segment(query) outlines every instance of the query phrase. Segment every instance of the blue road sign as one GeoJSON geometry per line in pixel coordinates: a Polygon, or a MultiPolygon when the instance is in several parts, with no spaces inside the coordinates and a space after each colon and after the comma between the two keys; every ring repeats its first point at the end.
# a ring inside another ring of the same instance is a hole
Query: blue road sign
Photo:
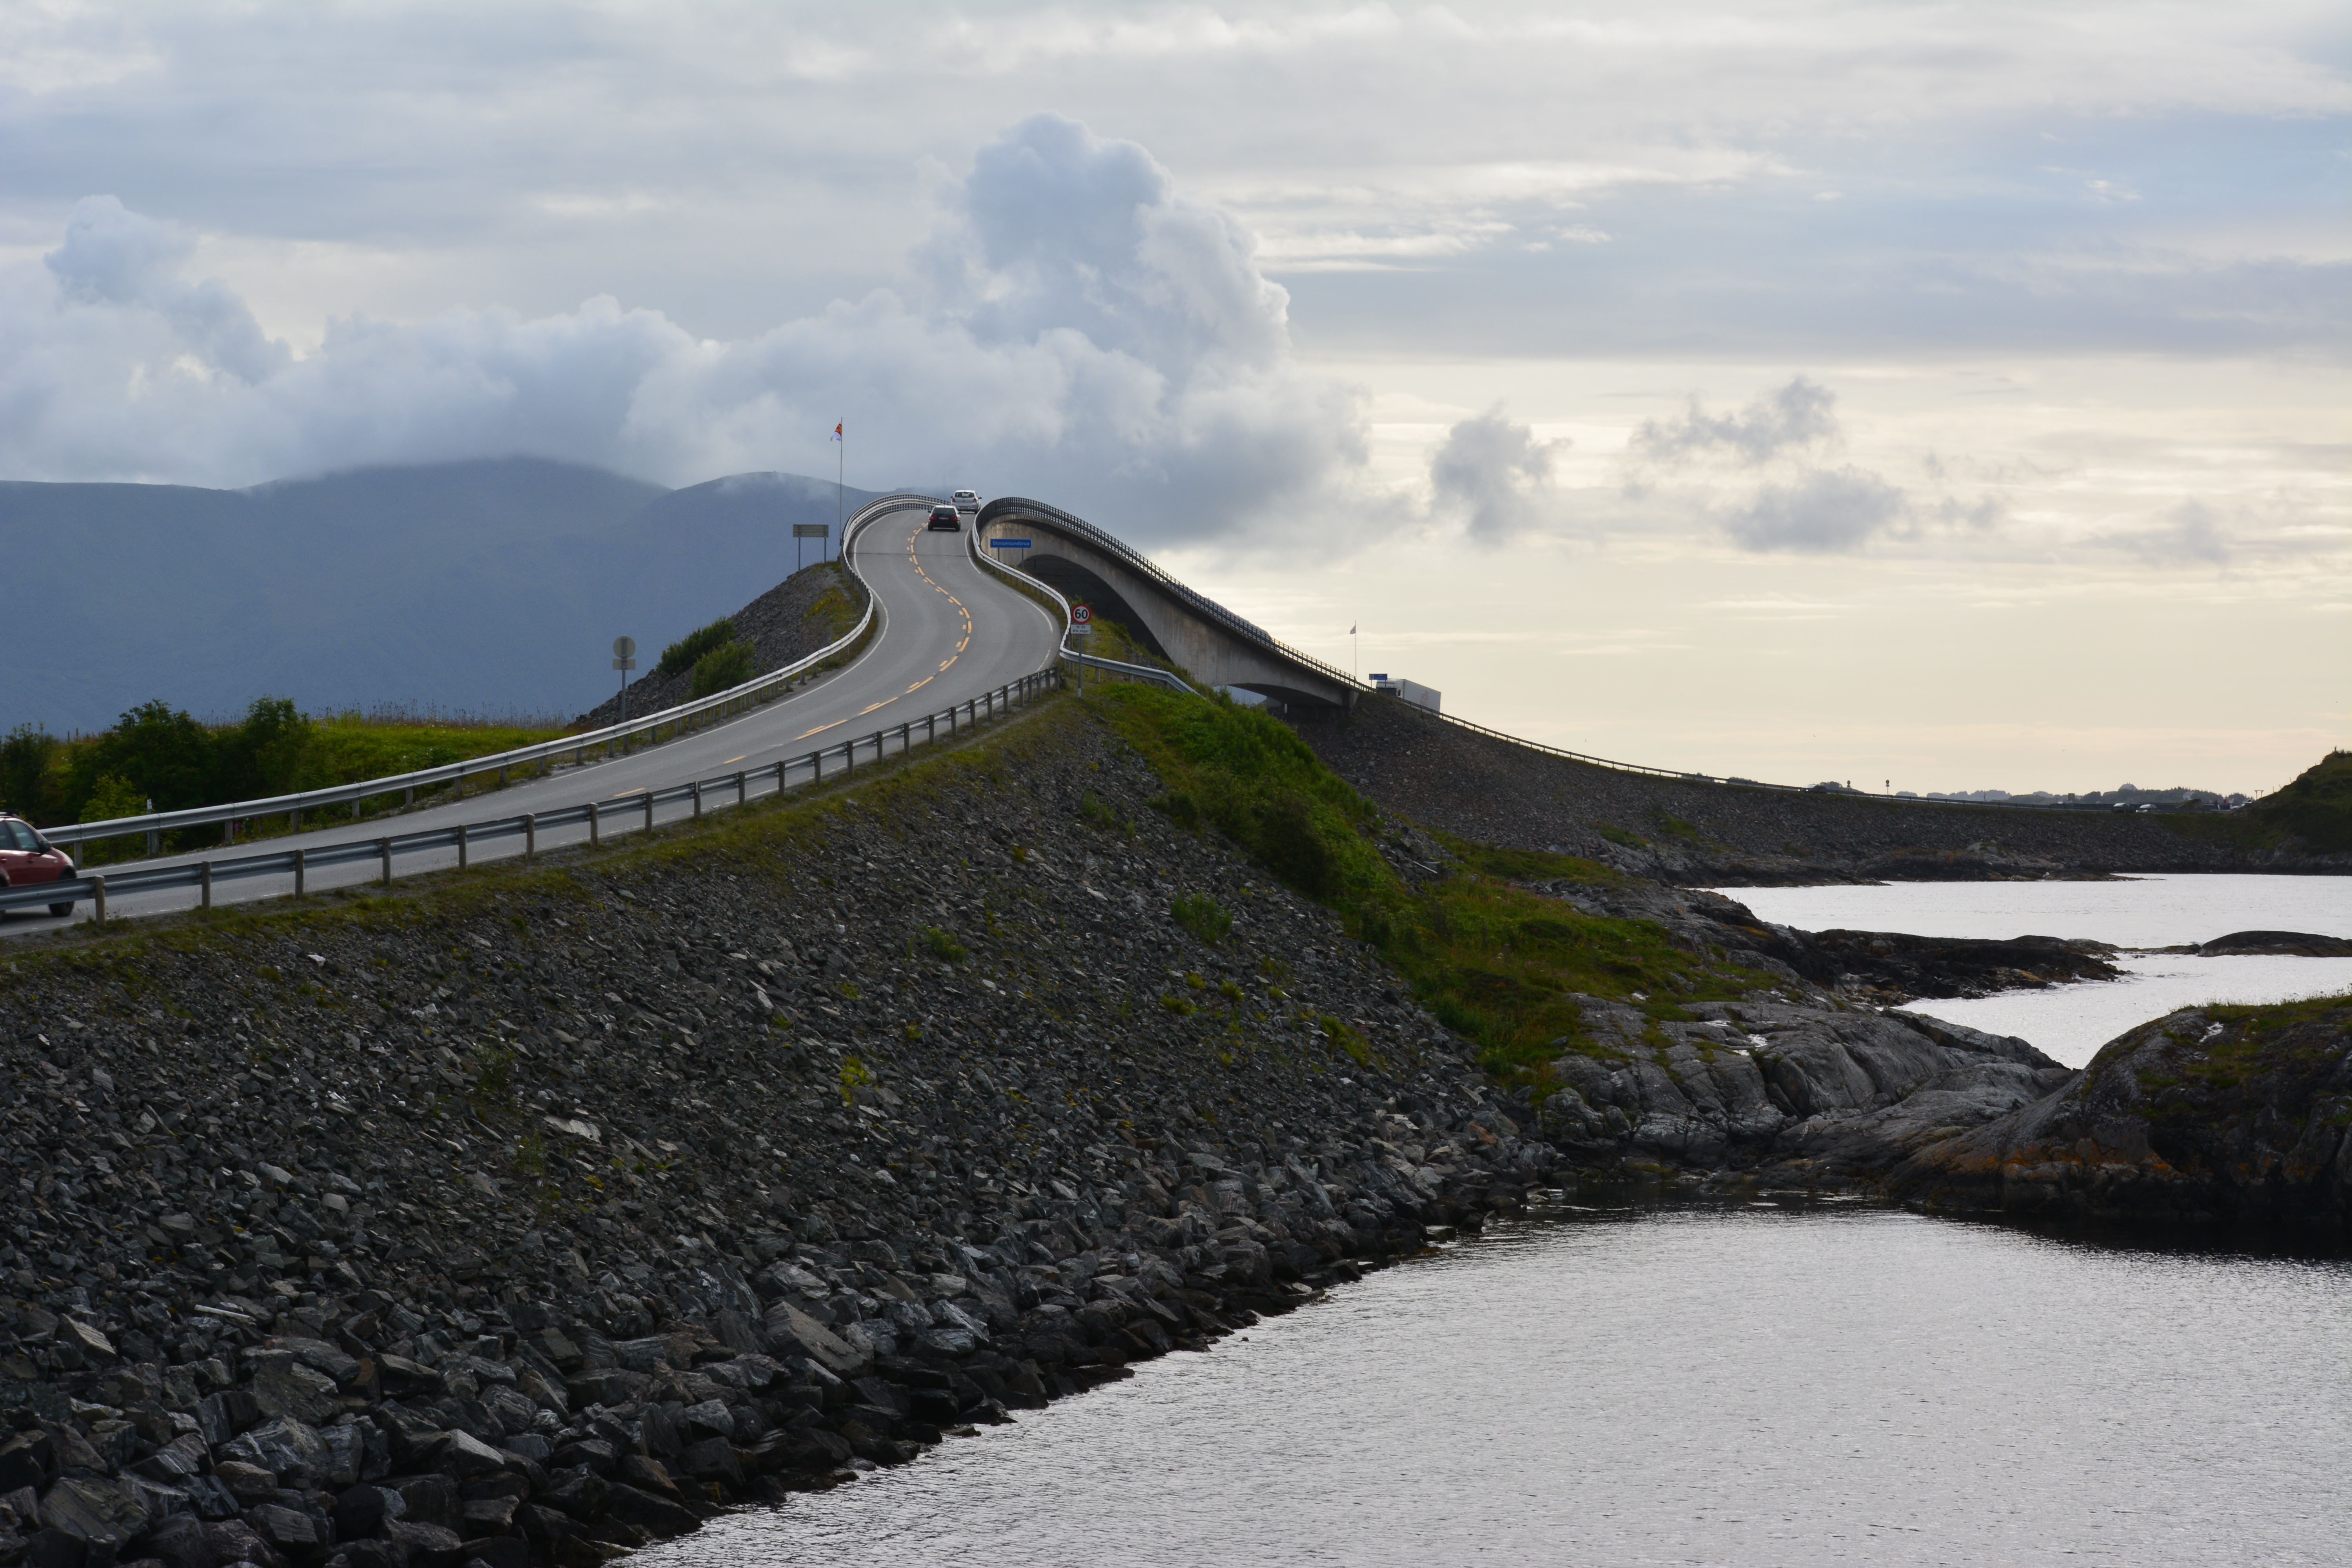
{"type": "Polygon", "coordinates": [[[1007,549],[1015,548],[1025,550],[1032,547],[1032,540],[1025,538],[996,538],[990,542],[992,548],[1007,549]]]}

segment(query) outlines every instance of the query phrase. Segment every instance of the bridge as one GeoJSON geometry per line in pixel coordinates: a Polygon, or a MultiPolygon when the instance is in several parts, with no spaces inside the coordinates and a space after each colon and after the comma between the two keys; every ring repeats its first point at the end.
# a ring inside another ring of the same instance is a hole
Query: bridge
{"type": "Polygon", "coordinates": [[[1182,584],[1113,535],[1058,508],[1022,498],[1001,498],[982,506],[976,530],[978,544],[1072,600],[1089,604],[1097,618],[1120,623],[1150,652],[1181,668],[1202,685],[1250,691],[1286,708],[1349,709],[1370,688],[1351,676],[1284,644],[1266,631],[1182,584]],[[1026,547],[1006,547],[1011,540],[1028,540],[1026,547]]]}

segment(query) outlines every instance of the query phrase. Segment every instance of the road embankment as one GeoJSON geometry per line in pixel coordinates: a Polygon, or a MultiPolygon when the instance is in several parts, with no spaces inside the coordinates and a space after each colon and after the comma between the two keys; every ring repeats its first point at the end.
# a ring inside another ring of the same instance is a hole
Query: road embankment
{"type": "Polygon", "coordinates": [[[1215,1338],[1517,1200],[1555,1158],[1513,1121],[1470,1057],[1327,911],[1160,809],[1161,781],[1083,704],[1065,700],[990,740],[884,771],[816,800],[751,809],[625,847],[444,879],[404,892],[66,937],[0,964],[1,1139],[18,1190],[0,1237],[0,1560],[510,1564],[596,1562],[696,1526],[718,1509],[906,1461],[960,1428],[1122,1376],[1127,1363],[1215,1338]]]}
{"type": "MultiPolygon", "coordinates": [[[[2238,871],[2345,873],[2352,862],[2341,836],[2351,815],[2333,794],[2271,835],[2200,814],[2124,815],[1963,805],[1787,792],[1627,772],[1563,758],[1446,723],[1392,699],[1371,698],[1349,716],[1298,716],[1294,726],[1329,767],[1383,806],[1414,821],[1486,843],[1586,857],[1632,875],[1683,886],[1763,886],[1889,880],[2030,879],[2156,872],[2238,871]]],[[[2351,772],[2338,752],[2297,783],[2309,784],[2351,772]]]]}

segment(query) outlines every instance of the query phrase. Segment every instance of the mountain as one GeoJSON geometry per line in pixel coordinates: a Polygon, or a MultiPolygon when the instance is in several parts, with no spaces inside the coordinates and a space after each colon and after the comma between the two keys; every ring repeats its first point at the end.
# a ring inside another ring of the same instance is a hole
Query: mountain
{"type": "Polygon", "coordinates": [[[229,717],[260,693],[288,696],[310,712],[394,702],[495,713],[571,714],[593,706],[612,682],[609,643],[622,633],[636,637],[643,658],[784,578],[794,567],[793,524],[834,521],[877,494],[776,472],[737,475],[676,491],[579,464],[512,458],[357,470],[230,491],[163,485],[0,482],[0,537],[16,588],[0,622],[0,730],[30,721],[58,733],[105,728],[131,705],[156,697],[204,717],[229,717]]]}

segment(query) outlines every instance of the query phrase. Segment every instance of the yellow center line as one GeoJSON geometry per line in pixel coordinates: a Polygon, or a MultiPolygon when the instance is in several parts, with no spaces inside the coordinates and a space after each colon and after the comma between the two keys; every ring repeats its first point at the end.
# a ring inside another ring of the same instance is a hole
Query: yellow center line
{"type": "Polygon", "coordinates": [[[860,710],[858,717],[870,713],[896,700],[896,698],[883,700],[860,710]]]}
{"type": "Polygon", "coordinates": [[[729,758],[722,763],[722,766],[729,763],[744,760],[749,755],[746,753],[729,758]]]}
{"type": "Polygon", "coordinates": [[[793,738],[795,740],[806,738],[846,722],[845,719],[811,729],[793,738]]]}
{"type": "Polygon", "coordinates": [[[937,676],[925,678],[912,684],[907,690],[908,695],[930,682],[937,676]]]}
{"type": "Polygon", "coordinates": [[[629,789],[617,792],[613,798],[616,798],[643,792],[644,786],[635,786],[629,789]]]}

